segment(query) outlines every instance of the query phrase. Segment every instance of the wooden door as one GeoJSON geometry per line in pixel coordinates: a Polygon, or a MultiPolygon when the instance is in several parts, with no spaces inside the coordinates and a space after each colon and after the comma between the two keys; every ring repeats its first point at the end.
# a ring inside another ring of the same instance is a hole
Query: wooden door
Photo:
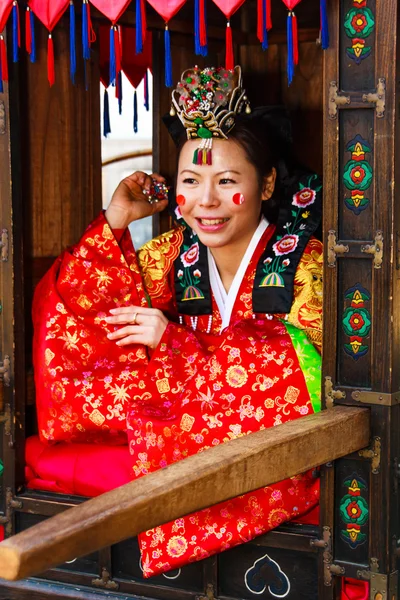
{"type": "Polygon", "coordinates": [[[23,444],[19,444],[21,428],[24,421],[24,344],[22,242],[22,218],[20,185],[21,175],[18,165],[19,139],[19,117],[17,108],[9,99],[18,87],[18,82],[11,71],[10,85],[5,85],[3,93],[0,93],[0,439],[1,464],[0,469],[0,509],[4,516],[0,516],[0,522],[4,527],[6,537],[12,534],[12,515],[11,504],[15,489],[15,458],[17,453],[22,467],[23,461],[23,444]]]}
{"type": "Polygon", "coordinates": [[[325,253],[323,377],[327,408],[334,403],[370,406],[372,420],[371,448],[325,467],[322,473],[321,520],[326,545],[320,559],[320,599],[335,598],[339,591],[339,580],[331,575],[347,576],[370,581],[371,597],[397,599],[396,546],[399,525],[397,467],[399,452],[399,390],[400,276],[398,255],[399,203],[395,180],[398,164],[395,158],[395,145],[398,138],[397,125],[396,71],[398,2],[394,0],[342,0],[330,3],[330,23],[331,45],[324,58],[324,215],[325,253]]]}

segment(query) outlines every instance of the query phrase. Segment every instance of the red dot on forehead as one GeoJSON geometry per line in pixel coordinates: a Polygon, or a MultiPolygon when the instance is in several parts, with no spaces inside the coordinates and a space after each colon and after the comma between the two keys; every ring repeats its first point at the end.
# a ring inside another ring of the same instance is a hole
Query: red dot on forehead
{"type": "Polygon", "coordinates": [[[179,206],[183,206],[185,204],[186,200],[186,199],[183,195],[179,195],[176,197],[176,201],[179,206]]]}

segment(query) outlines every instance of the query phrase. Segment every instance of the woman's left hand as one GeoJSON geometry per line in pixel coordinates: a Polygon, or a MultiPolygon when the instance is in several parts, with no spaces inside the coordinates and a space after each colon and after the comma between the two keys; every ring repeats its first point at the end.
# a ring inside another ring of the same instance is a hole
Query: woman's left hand
{"type": "Polygon", "coordinates": [[[111,315],[104,319],[109,325],[122,326],[106,336],[111,340],[115,340],[117,345],[122,346],[132,344],[143,344],[153,349],[157,347],[161,339],[168,324],[168,320],[161,311],[157,309],[135,306],[110,309],[111,315]]]}

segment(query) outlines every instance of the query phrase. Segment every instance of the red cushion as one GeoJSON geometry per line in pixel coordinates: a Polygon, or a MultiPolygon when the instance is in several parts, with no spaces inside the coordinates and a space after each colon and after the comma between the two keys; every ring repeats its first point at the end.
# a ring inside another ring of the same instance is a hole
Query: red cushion
{"type": "Polygon", "coordinates": [[[25,453],[26,467],[25,471],[27,487],[31,489],[45,490],[91,497],[103,493],[127,483],[131,480],[131,459],[127,446],[113,446],[101,444],[90,444],[61,442],[52,446],[48,446],[40,441],[38,436],[32,436],[26,440],[26,448],[25,453]]]}
{"type": "MultiPolygon", "coordinates": [[[[132,459],[129,453],[128,446],[113,446],[101,444],[91,444],[63,442],[50,446],[41,442],[38,436],[31,436],[26,441],[25,458],[26,462],[25,473],[27,488],[32,489],[93,497],[127,483],[131,480],[132,459]]],[[[319,507],[315,508],[294,522],[317,525],[319,521],[319,507]]]]}

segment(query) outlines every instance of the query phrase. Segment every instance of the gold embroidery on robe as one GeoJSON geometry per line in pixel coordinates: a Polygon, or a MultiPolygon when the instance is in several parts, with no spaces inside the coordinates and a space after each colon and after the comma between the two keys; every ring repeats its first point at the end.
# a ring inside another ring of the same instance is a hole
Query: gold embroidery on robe
{"type": "Polygon", "coordinates": [[[297,327],[303,329],[310,340],[317,348],[320,352],[322,345],[322,316],[323,284],[323,247],[321,242],[312,237],[307,245],[296,271],[295,280],[295,284],[294,299],[288,321],[297,327]]]}
{"type": "Polygon", "coordinates": [[[179,254],[180,248],[183,241],[183,228],[179,227],[163,234],[153,239],[141,247],[138,252],[138,259],[142,275],[144,279],[146,289],[151,298],[157,298],[170,293],[167,277],[173,263],[179,254]]]}

